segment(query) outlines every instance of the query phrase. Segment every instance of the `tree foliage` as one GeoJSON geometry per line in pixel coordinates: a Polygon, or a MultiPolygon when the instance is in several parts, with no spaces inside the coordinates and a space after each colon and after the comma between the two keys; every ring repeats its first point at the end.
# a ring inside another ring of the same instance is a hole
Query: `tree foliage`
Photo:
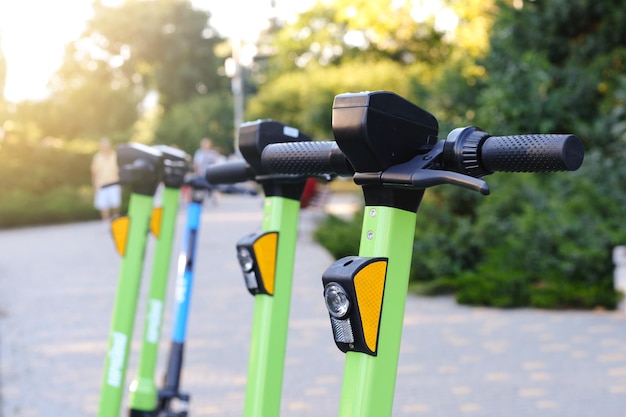
{"type": "Polygon", "coordinates": [[[192,99],[186,102],[175,104],[159,121],[155,134],[154,141],[157,143],[174,144],[191,154],[198,149],[201,139],[205,137],[211,138],[214,146],[226,155],[230,154],[234,151],[233,140],[233,133],[232,98],[228,95],[216,93],[210,93],[192,99]]]}
{"type": "MultiPolygon", "coordinates": [[[[538,129],[543,132],[589,131],[587,126],[603,118],[617,103],[615,92],[620,88],[626,66],[626,28],[621,24],[626,18],[626,10],[621,0],[592,1],[588,0],[556,0],[552,1],[524,1],[521,8],[513,8],[508,2],[500,1],[498,17],[493,28],[491,39],[491,52],[484,62],[489,74],[489,82],[479,101],[485,117],[479,116],[483,125],[489,125],[492,130],[522,132],[538,129]]],[[[612,140],[605,134],[600,137],[584,137],[589,146],[607,147],[612,140]]]]}
{"type": "Polygon", "coordinates": [[[476,60],[483,57],[488,48],[488,28],[491,24],[494,0],[483,1],[443,2],[435,9],[427,3],[416,0],[400,2],[391,0],[359,1],[340,0],[333,2],[319,2],[293,22],[274,30],[262,48],[271,57],[265,58],[257,94],[249,99],[248,118],[271,116],[281,120],[286,120],[323,137],[329,137],[332,96],[345,92],[384,89],[389,89],[417,103],[443,120],[445,129],[452,126],[446,120],[465,121],[475,102],[475,96],[471,90],[485,77],[485,69],[476,60]]]}
{"type": "MultiPolygon", "coordinates": [[[[193,8],[187,0],[129,0],[116,7],[108,7],[98,1],[94,2],[94,14],[80,38],[67,45],[65,58],[61,67],[50,82],[51,95],[45,101],[10,104],[0,124],[5,128],[4,139],[0,138],[0,159],[12,161],[1,170],[8,177],[21,179],[9,182],[1,195],[11,203],[3,205],[2,226],[98,217],[92,205],[92,191],[89,185],[89,155],[81,153],[80,157],[57,142],[76,145],[106,136],[119,143],[138,138],[145,141],[156,137],[161,143],[185,145],[189,152],[196,147],[201,137],[208,134],[227,145],[232,142],[232,105],[226,95],[229,81],[218,73],[223,60],[215,54],[216,45],[223,40],[209,24],[210,14],[193,8]],[[147,111],[145,98],[157,95],[158,106],[147,111]],[[161,124],[156,118],[162,116],[161,124]]],[[[0,116],[4,110],[0,105],[0,116]]]]}
{"type": "Polygon", "coordinates": [[[419,77],[420,67],[407,68],[393,61],[382,60],[367,66],[357,62],[323,68],[317,67],[309,69],[289,72],[264,85],[249,103],[246,115],[251,119],[274,118],[284,123],[289,124],[318,139],[327,140],[332,138],[331,122],[333,100],[337,94],[370,90],[387,90],[410,96],[415,89],[410,74],[414,74],[415,78],[419,77]]]}
{"type": "Polygon", "coordinates": [[[82,37],[75,44],[74,58],[88,67],[105,66],[114,76],[117,84],[138,86],[145,90],[156,90],[159,94],[160,103],[166,111],[172,105],[212,91],[223,90],[229,86],[225,77],[218,76],[218,69],[224,62],[215,55],[215,46],[223,40],[209,24],[210,13],[192,8],[188,0],[163,0],[143,1],[135,0],[125,2],[119,7],[106,6],[99,2],[94,3],[94,15],[82,37]]]}
{"type": "Polygon", "coordinates": [[[355,61],[370,63],[383,59],[409,64],[415,62],[421,62],[430,64],[441,62],[449,51],[449,46],[443,40],[444,32],[435,28],[432,16],[425,16],[420,9],[414,6],[414,2],[394,2],[390,0],[360,1],[337,0],[333,2],[318,2],[309,10],[300,15],[295,23],[286,26],[277,33],[275,41],[276,56],[273,61],[275,69],[282,71],[305,67],[311,64],[326,66],[355,61]]]}
{"type": "Polygon", "coordinates": [[[67,46],[64,62],[50,82],[51,98],[35,107],[42,130],[49,134],[65,138],[111,136],[127,141],[135,123],[145,109],[142,103],[147,94],[156,92],[164,114],[175,105],[207,94],[228,91],[228,80],[219,74],[218,68],[223,65],[223,59],[215,54],[216,45],[224,41],[209,24],[210,14],[193,8],[187,0],[132,0],[115,7],[105,5],[98,1],[94,2],[94,15],[81,37],[67,46]]]}

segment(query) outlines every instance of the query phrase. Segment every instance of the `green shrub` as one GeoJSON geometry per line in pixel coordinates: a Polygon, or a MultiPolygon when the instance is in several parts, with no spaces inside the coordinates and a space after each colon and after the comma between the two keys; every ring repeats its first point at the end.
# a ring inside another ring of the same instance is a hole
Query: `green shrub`
{"type": "Polygon", "coordinates": [[[621,298],[621,294],[615,292],[607,280],[604,284],[593,285],[589,285],[564,281],[541,282],[531,288],[529,304],[534,307],[543,308],[584,308],[603,307],[614,308],[621,298]]]}
{"type": "Polygon", "coordinates": [[[100,216],[93,206],[90,170],[91,154],[72,152],[62,148],[37,144],[8,142],[1,145],[0,150],[0,183],[0,224],[2,228],[96,219],[100,216]]]}
{"type": "MultiPolygon", "coordinates": [[[[467,270],[472,269],[481,255],[476,241],[473,236],[474,231],[472,228],[473,210],[479,197],[472,192],[449,186],[429,189],[426,193],[417,214],[415,235],[410,273],[410,279],[422,282],[428,282],[441,279],[442,282],[432,284],[432,287],[438,287],[437,292],[441,292],[446,288],[450,288],[450,278],[455,277],[467,270]]],[[[426,291],[430,291],[427,287],[423,287],[426,291]]]]}
{"type": "Polygon", "coordinates": [[[334,215],[327,215],[320,223],[314,232],[313,237],[315,241],[319,243],[329,251],[332,256],[336,259],[352,255],[357,255],[359,251],[362,217],[362,212],[357,212],[351,219],[347,220],[334,215]]]}
{"type": "Polygon", "coordinates": [[[48,192],[37,194],[21,190],[14,190],[1,196],[0,213],[0,228],[80,221],[97,219],[99,215],[93,207],[91,193],[86,193],[84,189],[68,187],[59,187],[48,192]]]}
{"type": "Polygon", "coordinates": [[[493,307],[504,308],[521,307],[529,305],[530,293],[527,277],[523,271],[508,271],[493,275],[482,275],[482,270],[475,273],[470,273],[459,277],[457,287],[456,298],[459,303],[463,304],[489,306],[493,307]]]}
{"type": "Polygon", "coordinates": [[[494,176],[491,182],[494,194],[481,201],[477,208],[479,215],[473,228],[475,237],[483,252],[482,259],[459,280],[458,302],[476,303],[473,293],[483,291],[482,297],[499,301],[482,301],[486,305],[505,304],[509,306],[526,305],[548,308],[614,308],[619,297],[613,288],[613,266],[611,256],[613,247],[626,241],[626,230],[621,223],[623,208],[626,204],[626,195],[620,190],[626,178],[626,169],[621,155],[609,159],[596,152],[590,152],[581,170],[573,173],[494,176]],[[508,302],[501,301],[504,290],[513,291],[508,302]],[[509,285],[510,280],[516,281],[516,285],[509,285]]]}

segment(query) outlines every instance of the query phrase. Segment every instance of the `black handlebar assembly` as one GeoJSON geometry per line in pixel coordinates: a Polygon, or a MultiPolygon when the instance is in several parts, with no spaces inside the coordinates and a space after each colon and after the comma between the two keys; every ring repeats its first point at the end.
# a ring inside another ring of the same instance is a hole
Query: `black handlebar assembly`
{"type": "Polygon", "coordinates": [[[584,152],[580,139],[574,135],[523,135],[494,137],[474,127],[458,128],[451,132],[446,140],[442,141],[425,154],[416,156],[410,161],[393,166],[381,172],[365,173],[356,173],[348,160],[336,143],[331,141],[298,143],[298,142],[267,145],[262,154],[262,162],[267,170],[278,173],[294,175],[320,176],[324,175],[353,176],[356,183],[360,185],[375,182],[379,182],[389,187],[396,186],[422,188],[440,184],[449,183],[476,190],[484,194],[488,193],[488,189],[483,182],[473,181],[467,177],[480,178],[495,172],[539,172],[572,171],[578,169],[582,163],[584,152]],[[416,172],[428,168],[442,172],[416,172]]]}
{"type": "Polygon", "coordinates": [[[330,141],[317,141],[313,142],[296,142],[271,144],[264,148],[261,157],[262,164],[266,170],[271,172],[289,175],[321,176],[334,175],[346,177],[352,177],[355,171],[343,152],[339,148],[336,142],[330,141]]]}
{"type": "Polygon", "coordinates": [[[117,149],[117,160],[119,168],[119,182],[122,184],[130,185],[132,192],[139,194],[152,196],[156,191],[158,185],[162,178],[164,156],[161,151],[149,146],[138,143],[129,143],[125,144],[120,144],[117,149]]]}
{"type": "Polygon", "coordinates": [[[205,173],[205,178],[211,185],[230,184],[252,180],[256,181],[262,186],[266,196],[280,196],[300,200],[307,176],[278,174],[267,170],[262,163],[261,156],[264,149],[272,143],[288,143],[292,142],[307,143],[311,141],[309,137],[297,129],[273,120],[267,119],[242,124],[239,130],[239,149],[244,159],[243,161],[233,161],[209,167],[205,173]]]}
{"type": "Polygon", "coordinates": [[[357,184],[363,186],[366,200],[382,200],[382,204],[395,204],[400,195],[399,205],[408,208],[418,204],[420,198],[408,197],[406,191],[421,190],[440,184],[452,184],[485,194],[489,194],[489,187],[481,178],[495,172],[539,172],[572,171],[580,167],[584,157],[582,141],[573,134],[552,134],[493,136],[474,126],[454,129],[445,140],[438,140],[438,123],[433,115],[390,91],[338,94],[334,99],[332,124],[335,141],[312,141],[297,130],[272,120],[264,120],[243,124],[240,130],[240,150],[246,161],[232,162],[210,168],[206,175],[207,182],[218,184],[227,184],[254,179],[264,186],[266,193],[272,189],[267,184],[298,182],[307,177],[326,177],[339,176],[352,177],[357,184]],[[400,191],[381,197],[380,188],[400,191]]]}
{"type": "Polygon", "coordinates": [[[336,142],[280,143],[268,145],[263,151],[261,160],[266,170],[281,174],[314,176],[327,175],[352,176],[356,183],[363,186],[380,186],[388,188],[421,189],[440,184],[451,184],[488,194],[489,187],[481,178],[495,172],[539,172],[572,171],[580,168],[584,155],[582,140],[571,134],[558,135],[550,134],[503,136],[495,137],[473,126],[454,129],[445,140],[435,140],[437,123],[428,112],[389,92],[368,92],[337,96],[333,110],[333,126],[336,142]]]}
{"type": "Polygon", "coordinates": [[[578,169],[582,164],[584,153],[582,142],[577,136],[570,134],[558,135],[552,134],[521,135],[494,137],[475,127],[468,127],[452,130],[445,141],[443,157],[444,167],[470,176],[481,177],[496,172],[541,172],[572,171],[578,169]]]}
{"type": "Polygon", "coordinates": [[[255,179],[255,172],[246,161],[230,161],[230,162],[212,166],[208,168],[205,174],[206,180],[211,184],[233,184],[250,180],[255,179]]]}

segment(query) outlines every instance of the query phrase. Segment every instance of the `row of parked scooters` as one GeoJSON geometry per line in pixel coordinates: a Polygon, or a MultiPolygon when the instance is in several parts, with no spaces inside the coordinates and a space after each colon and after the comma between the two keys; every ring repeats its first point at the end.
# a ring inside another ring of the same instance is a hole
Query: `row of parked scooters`
{"type": "Polygon", "coordinates": [[[440,141],[436,117],[392,92],[378,91],[336,95],[332,110],[333,141],[314,141],[297,129],[269,119],[245,123],[239,128],[239,150],[244,159],[210,167],[204,177],[188,179],[189,156],[176,148],[129,143],[118,146],[120,182],[131,190],[128,215],[115,219],[111,226],[122,260],[101,390],[99,417],[118,417],[121,412],[127,366],[149,229],[156,237],[144,330],[136,378],[129,384],[128,411],[129,416],[188,416],[189,395],[179,391],[197,236],[205,190],[220,185],[255,180],[264,192],[264,214],[260,232],[243,237],[234,249],[233,262],[239,261],[248,291],[255,297],[244,411],[244,417],[275,417],[279,415],[300,201],[307,178],[346,176],[362,187],[365,205],[359,253],[336,261],[322,275],[323,293],[336,346],[346,354],[339,417],[390,417],[392,408],[417,210],[426,188],[445,183],[488,194],[490,188],[482,178],[494,172],[542,172],[578,170],[585,154],[580,139],[572,134],[543,134],[494,137],[474,126],[457,128],[440,141]],[[155,374],[171,254],[182,185],[187,185],[192,189],[181,255],[185,269],[177,276],[172,341],[163,387],[156,387],[155,374]],[[164,184],[162,207],[153,210],[153,198],[160,183],[164,184]]]}

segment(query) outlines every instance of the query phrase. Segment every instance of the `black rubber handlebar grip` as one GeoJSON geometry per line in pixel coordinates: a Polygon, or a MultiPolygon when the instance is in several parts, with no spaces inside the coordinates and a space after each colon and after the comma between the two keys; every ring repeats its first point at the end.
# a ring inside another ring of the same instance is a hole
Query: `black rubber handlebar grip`
{"type": "Polygon", "coordinates": [[[479,157],[482,164],[489,172],[540,172],[573,171],[579,168],[583,162],[584,152],[582,142],[577,136],[570,134],[533,134],[531,135],[497,136],[487,137],[480,148],[479,157]]]}
{"type": "Polygon", "coordinates": [[[355,172],[343,153],[334,141],[309,141],[305,142],[290,142],[271,144],[266,146],[262,153],[261,160],[264,168],[271,172],[278,174],[287,174],[307,176],[321,176],[335,174],[339,176],[352,176],[355,172]]]}
{"type": "Polygon", "coordinates": [[[226,184],[232,184],[240,182],[244,182],[255,178],[255,174],[246,161],[231,161],[222,164],[214,165],[208,168],[205,173],[205,178],[211,185],[226,184]]]}

